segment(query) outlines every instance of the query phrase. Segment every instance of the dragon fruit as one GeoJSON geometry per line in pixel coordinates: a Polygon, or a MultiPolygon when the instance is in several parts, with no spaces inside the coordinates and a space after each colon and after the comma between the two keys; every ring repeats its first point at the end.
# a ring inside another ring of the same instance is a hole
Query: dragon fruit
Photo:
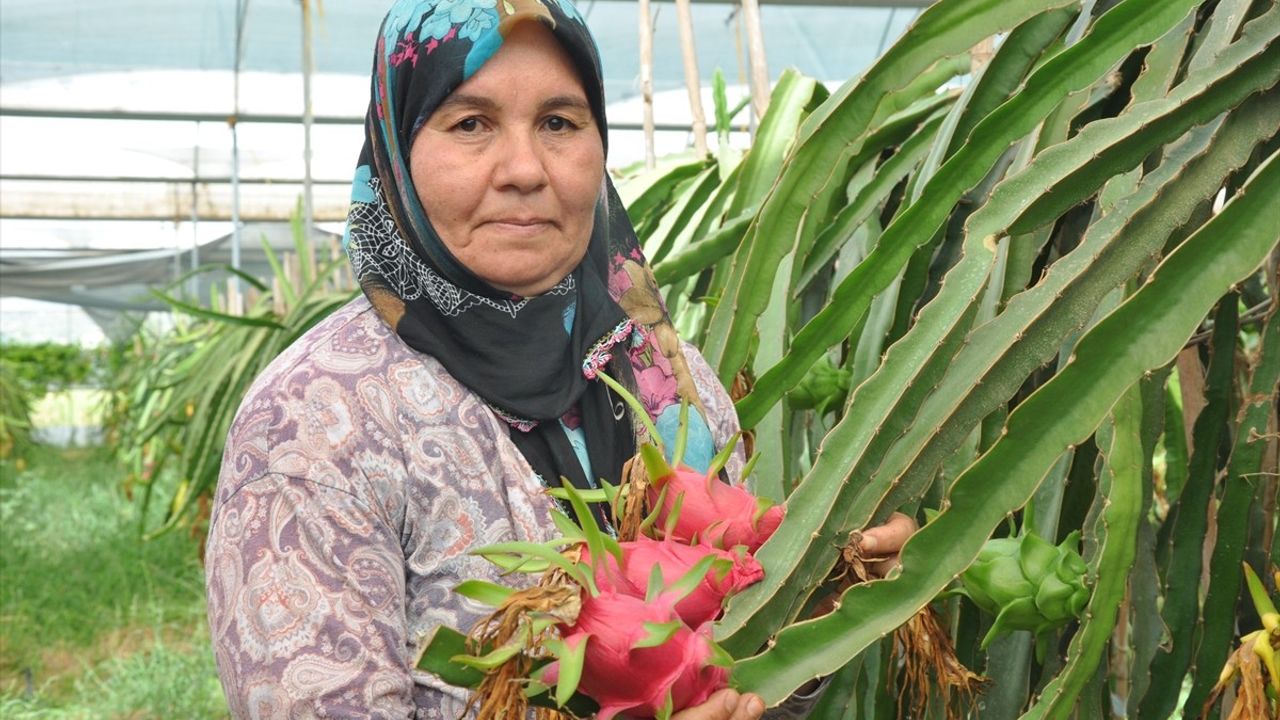
{"type": "Polygon", "coordinates": [[[1029,630],[1038,634],[1062,626],[1080,615],[1089,599],[1090,591],[1085,581],[1087,567],[1075,547],[1079,541],[1079,531],[1070,534],[1057,547],[1030,531],[1019,536],[988,540],[973,563],[960,577],[965,592],[981,609],[997,617],[981,645],[985,648],[997,635],[1014,630],[1029,630]]]}
{"type": "Polygon", "coordinates": [[[668,529],[669,536],[686,543],[694,542],[717,548],[731,548],[744,544],[748,553],[753,553],[772,535],[783,519],[784,509],[752,494],[744,488],[722,482],[717,477],[718,469],[714,463],[710,472],[703,474],[684,466],[671,468],[657,449],[646,445],[640,449],[651,479],[648,495],[650,506],[658,508],[657,525],[668,529]]]}
{"type": "Polygon", "coordinates": [[[546,667],[540,680],[556,684],[569,657],[576,657],[581,672],[576,688],[599,703],[598,720],[610,720],[620,714],[635,718],[653,717],[668,709],[675,711],[704,702],[710,695],[728,684],[727,658],[712,641],[710,623],[693,630],[681,620],[668,597],[650,601],[621,592],[602,590],[596,597],[584,592],[582,609],[573,625],[560,627],[564,649],[560,660],[546,667]]]}
{"type": "MultiPolygon", "coordinates": [[[[601,591],[611,590],[644,598],[653,566],[660,567],[665,581],[669,584],[681,577],[710,553],[722,562],[705,575],[701,583],[675,605],[676,612],[687,625],[695,628],[720,616],[727,597],[763,579],[764,571],[757,559],[750,554],[702,546],[690,546],[670,539],[656,540],[641,535],[634,541],[619,543],[622,553],[621,567],[612,554],[606,554],[602,562],[594,564],[594,576],[601,591]]],[[[583,561],[591,560],[588,553],[583,561]]]]}

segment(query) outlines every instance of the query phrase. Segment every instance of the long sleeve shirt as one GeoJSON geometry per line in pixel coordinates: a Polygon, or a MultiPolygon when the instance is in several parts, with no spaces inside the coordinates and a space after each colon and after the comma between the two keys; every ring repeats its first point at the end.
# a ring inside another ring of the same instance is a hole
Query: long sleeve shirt
{"type": "MultiPolygon", "coordinates": [[[[238,718],[406,718],[454,720],[463,714],[468,693],[414,668],[430,634],[439,624],[465,631],[491,610],[452,591],[468,577],[509,584],[520,582],[469,551],[495,542],[548,540],[556,534],[549,514],[553,500],[510,439],[507,425],[476,395],[458,383],[437,361],[408,347],[361,296],[303,335],[271,364],[248,392],[230,429],[214,504],[206,557],[208,612],[217,666],[233,715],[238,718]]],[[[717,447],[739,430],[731,401],[703,358],[687,344],[685,350],[717,447]]],[[[741,474],[741,454],[728,467],[731,478],[741,474]]]]}

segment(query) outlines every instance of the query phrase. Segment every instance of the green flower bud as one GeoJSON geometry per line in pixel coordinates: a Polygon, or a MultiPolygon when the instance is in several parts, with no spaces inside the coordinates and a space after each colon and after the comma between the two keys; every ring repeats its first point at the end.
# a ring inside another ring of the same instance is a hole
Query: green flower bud
{"type": "Polygon", "coordinates": [[[1008,631],[1027,630],[1040,633],[1063,625],[1080,615],[1091,594],[1085,583],[1087,567],[1075,548],[1080,534],[1072,533],[1057,547],[1036,535],[1028,532],[1016,538],[1001,538],[988,541],[975,561],[960,577],[964,591],[982,609],[997,618],[981,645],[985,648],[996,636],[1008,631]]]}
{"type": "Polygon", "coordinates": [[[1026,533],[1020,539],[1020,546],[1018,556],[1019,566],[1024,575],[1034,584],[1038,584],[1047,576],[1053,573],[1059,556],[1057,548],[1042,538],[1032,533],[1026,533]]]}
{"type": "Polygon", "coordinates": [[[800,409],[814,409],[822,415],[843,404],[848,394],[851,383],[852,373],[848,369],[836,369],[827,358],[823,357],[811,367],[799,384],[787,394],[793,408],[800,409]]]}
{"type": "Polygon", "coordinates": [[[1017,559],[1019,543],[1016,539],[1003,538],[989,541],[980,553],[978,558],[962,576],[966,589],[975,603],[992,614],[998,614],[1003,606],[1034,593],[1034,587],[1023,575],[1017,559]]]}

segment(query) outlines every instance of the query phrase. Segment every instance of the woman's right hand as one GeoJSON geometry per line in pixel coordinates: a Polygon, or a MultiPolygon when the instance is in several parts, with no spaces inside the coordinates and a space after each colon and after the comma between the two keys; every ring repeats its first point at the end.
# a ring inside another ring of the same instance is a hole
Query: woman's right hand
{"type": "Polygon", "coordinates": [[[687,708],[671,716],[671,720],[759,720],[765,709],[764,701],[757,695],[748,693],[742,694],[731,688],[726,688],[715,693],[702,704],[687,708]]]}

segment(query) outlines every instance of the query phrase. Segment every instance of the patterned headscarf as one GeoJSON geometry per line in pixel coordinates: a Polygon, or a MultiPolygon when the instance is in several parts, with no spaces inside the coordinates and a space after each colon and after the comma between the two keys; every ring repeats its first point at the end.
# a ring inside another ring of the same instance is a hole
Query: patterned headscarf
{"type": "Polygon", "coordinates": [[[483,399],[510,427],[511,438],[545,483],[555,486],[563,475],[581,487],[593,487],[596,477],[619,482],[622,466],[647,434],[596,375],[602,368],[632,388],[671,448],[683,398],[691,404],[686,462],[695,467],[708,464],[714,450],[697,391],[631,223],[606,174],[597,204],[588,252],[577,268],[542,296],[519,297],[492,287],[472,274],[446,248],[423,210],[407,166],[413,137],[443,100],[493,56],[517,22],[543,22],[565,49],[578,74],[604,141],[605,116],[602,75],[597,48],[581,15],[567,0],[396,0],[383,22],[374,59],[371,102],[365,121],[366,140],[356,171],[344,244],[359,283],[378,313],[408,345],[438,360],[459,381],[483,399]]]}

